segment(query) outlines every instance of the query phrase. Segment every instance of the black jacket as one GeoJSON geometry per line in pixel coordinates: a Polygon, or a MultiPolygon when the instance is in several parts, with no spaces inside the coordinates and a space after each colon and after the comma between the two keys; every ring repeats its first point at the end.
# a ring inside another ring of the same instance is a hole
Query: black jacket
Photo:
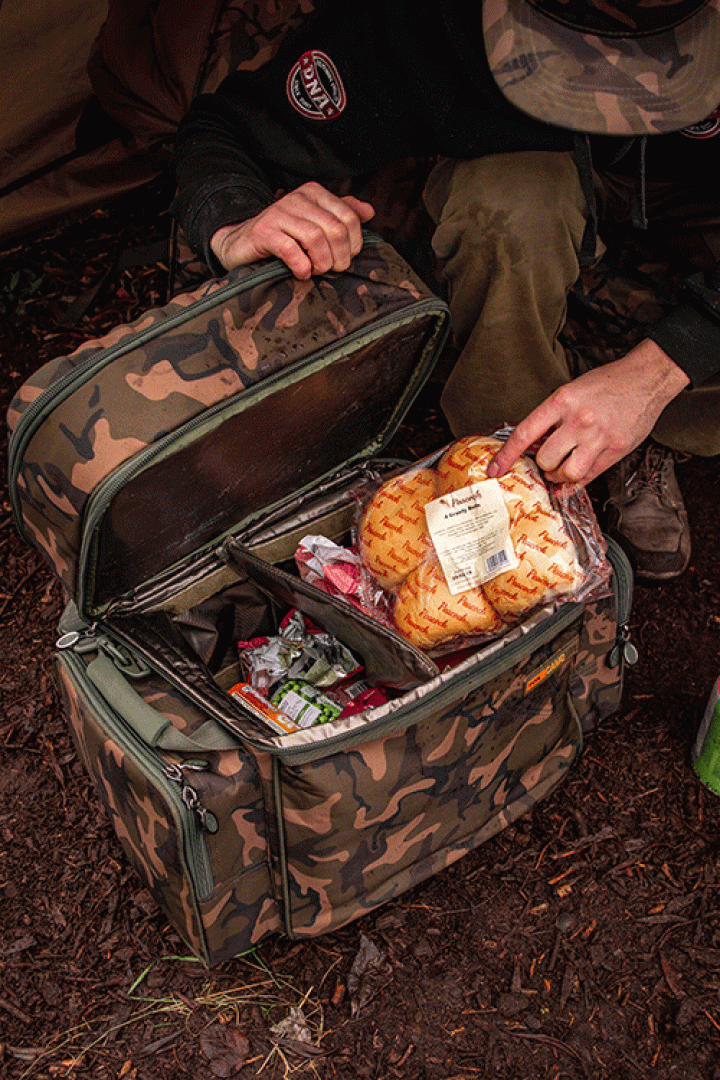
{"type": "MultiPolygon", "coordinates": [[[[278,189],[288,190],[310,179],[327,183],[368,173],[392,161],[411,156],[475,157],[522,150],[573,150],[573,133],[535,120],[509,105],[490,74],[479,29],[474,36],[467,26],[467,0],[329,0],[282,46],[278,56],[255,72],[238,71],[227,76],[215,94],[198,97],[178,133],[173,165],[179,186],[173,210],[194,249],[219,271],[208,243],[218,227],[249,218],[271,203],[278,189]],[[308,53],[311,62],[298,63],[308,53]]],[[[659,324],[657,340],[696,384],[720,370],[720,327],[694,295],[687,310],[674,317],[665,332],[659,324]]],[[[614,155],[619,140],[597,137],[592,140],[594,163],[600,166],[614,155]]],[[[677,136],[656,136],[651,143],[677,136]]]]}

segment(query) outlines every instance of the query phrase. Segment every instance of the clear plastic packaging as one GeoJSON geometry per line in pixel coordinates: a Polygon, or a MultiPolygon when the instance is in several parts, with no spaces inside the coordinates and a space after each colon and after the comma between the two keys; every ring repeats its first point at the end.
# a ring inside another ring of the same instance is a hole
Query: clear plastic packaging
{"type": "Polygon", "coordinates": [[[393,618],[397,631],[422,650],[445,652],[465,644],[490,640],[519,623],[537,608],[561,602],[595,600],[610,593],[611,567],[606,557],[604,541],[588,497],[581,484],[548,485],[529,454],[520,458],[503,478],[488,479],[487,467],[512,428],[492,435],[465,437],[360,495],[356,545],[361,559],[380,585],[393,597],[393,618]]]}
{"type": "Polygon", "coordinates": [[[333,595],[341,595],[359,609],[389,627],[393,628],[392,598],[374,578],[356,551],[341,546],[321,535],[308,535],[301,540],[295,554],[295,560],[301,579],[333,595]]]}

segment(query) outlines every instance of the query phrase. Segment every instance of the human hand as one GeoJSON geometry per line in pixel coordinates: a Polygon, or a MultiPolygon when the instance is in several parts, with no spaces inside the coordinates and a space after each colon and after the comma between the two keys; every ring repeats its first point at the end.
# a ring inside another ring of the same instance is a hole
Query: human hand
{"type": "Polygon", "coordinates": [[[502,476],[535,441],[545,438],[536,454],[536,462],[550,481],[588,483],[629,453],[647,437],[664,407],[688,385],[689,378],[654,341],[646,339],[617,361],[589,371],[555,391],[516,427],[488,467],[488,476],[502,476]]]}
{"type": "Polygon", "coordinates": [[[226,269],[250,264],[267,256],[275,256],[285,263],[296,278],[304,280],[314,274],[345,270],[362,246],[361,224],[373,217],[375,211],[371,205],[352,196],[337,197],[316,182],[309,182],[287,194],[252,218],[238,224],[223,226],[214,233],[211,242],[212,251],[226,269]]]}

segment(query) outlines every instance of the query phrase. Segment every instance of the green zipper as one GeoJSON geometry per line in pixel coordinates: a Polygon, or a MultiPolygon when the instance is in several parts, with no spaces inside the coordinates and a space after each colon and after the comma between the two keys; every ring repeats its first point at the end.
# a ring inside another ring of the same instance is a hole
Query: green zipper
{"type": "MultiPolygon", "coordinates": [[[[585,610],[585,604],[566,604],[543,623],[528,634],[518,638],[493,654],[482,666],[475,679],[468,674],[467,691],[475,690],[512,666],[523,656],[546,643],[581,617],[585,610]]],[[[411,719],[417,707],[417,701],[395,709],[391,717],[361,729],[328,737],[315,747],[259,747],[276,754],[289,762],[301,763],[321,755],[330,749],[335,752],[369,737],[379,736],[400,728],[411,719]]],[[[608,540],[608,557],[614,571],[613,578],[617,612],[618,636],[627,623],[630,612],[632,578],[626,556],[614,541],[608,540]]],[[[422,698],[423,706],[440,707],[446,701],[450,704],[457,699],[457,683],[446,683],[422,698]]],[[[246,739],[250,745],[258,746],[252,739],[246,739]]]]}
{"type": "Polygon", "coordinates": [[[205,840],[195,814],[183,803],[177,784],[168,778],[158,756],[129,730],[85,676],[85,666],[80,657],[68,650],[56,655],[58,660],[64,667],[76,690],[92,714],[96,716],[109,736],[116,741],[122,752],[127,754],[144,774],[148,775],[164,796],[172,812],[180,840],[180,857],[183,868],[192,886],[192,900],[199,932],[205,941],[202,920],[197,904],[197,897],[208,897],[215,886],[205,840]]]}
{"type": "MultiPolygon", "coordinates": [[[[416,719],[417,700],[405,705],[400,705],[388,716],[348,732],[326,735],[327,727],[322,728],[325,737],[314,746],[291,747],[274,745],[230,727],[232,733],[253,748],[290,761],[311,760],[328,752],[334,752],[403,727],[416,719]]],[[[515,664],[518,659],[549,641],[564,629],[581,618],[584,608],[583,604],[567,604],[531,632],[504,646],[480,665],[480,670],[468,675],[466,693],[474,690],[515,664]]],[[[176,675],[173,669],[159,664],[143,650],[138,650],[126,636],[105,624],[102,630],[127,647],[139,651],[145,663],[190,699],[200,703],[205,712],[223,726],[229,726],[222,714],[202,694],[202,690],[195,690],[176,675]]],[[[422,704],[436,705],[457,700],[457,683],[443,685],[422,697],[422,704]]]]}
{"type": "Polygon", "coordinates": [[[276,818],[276,823],[278,875],[280,879],[280,888],[282,899],[282,913],[285,932],[290,939],[294,939],[295,935],[292,923],[292,908],[289,878],[289,867],[287,853],[284,808],[282,800],[282,787],[279,775],[279,757],[272,757],[272,786],[274,810],[276,818]]]}
{"type": "Polygon", "coordinates": [[[630,638],[629,621],[632,603],[633,576],[629,561],[621,547],[612,538],[606,537],[608,558],[614,570],[614,582],[617,612],[617,626],[616,641],[609,654],[608,665],[612,668],[618,667],[621,682],[623,678],[625,666],[634,664],[638,658],[638,653],[630,638]]]}
{"type": "Polygon", "coordinates": [[[618,619],[618,624],[626,624],[630,615],[632,600],[632,574],[628,560],[622,548],[611,538],[606,536],[608,559],[614,571],[614,588],[616,600],[618,619]]]}
{"type": "MultiPolygon", "coordinates": [[[[463,691],[467,694],[478,689],[494,678],[515,665],[519,659],[550,641],[559,633],[580,619],[585,609],[583,604],[567,604],[538,627],[501,648],[480,665],[480,670],[461,678],[463,691]]],[[[301,764],[326,753],[329,747],[333,753],[370,738],[380,737],[417,721],[418,701],[414,700],[406,705],[398,706],[391,715],[363,728],[328,737],[316,747],[295,747],[267,748],[271,753],[276,752],[286,761],[301,764]]],[[[449,706],[458,699],[458,682],[452,679],[422,697],[423,710],[434,711],[445,703],[449,706]]]]}
{"type": "MultiPolygon", "coordinates": [[[[298,764],[342,749],[401,728],[405,724],[412,721],[418,702],[414,700],[406,705],[399,705],[390,716],[351,731],[326,736],[314,746],[277,746],[243,733],[241,737],[244,743],[256,749],[298,764]]],[[[494,653],[473,672],[467,675],[467,692],[474,690],[511,667],[523,656],[546,643],[583,616],[585,604],[566,604],[528,634],[519,637],[494,653]]],[[[632,578],[626,556],[613,541],[608,541],[608,557],[614,571],[613,580],[617,612],[618,642],[626,630],[630,611],[632,578]]],[[[158,674],[191,699],[199,702],[204,710],[223,726],[227,726],[226,720],[202,694],[177,677],[172,668],[157,664],[143,649],[141,654],[145,662],[158,674]]],[[[446,700],[450,705],[457,697],[457,683],[444,683],[422,697],[423,706],[440,707],[446,700]]],[[[104,624],[103,630],[132,650],[136,646],[121,633],[104,624]]],[[[232,727],[233,734],[239,735],[238,729],[232,727]]]]}
{"type": "MultiPolygon", "coordinates": [[[[140,347],[160,335],[179,326],[237,294],[267,282],[290,276],[287,266],[278,259],[272,259],[266,265],[240,275],[233,281],[214,290],[210,294],[164,319],[157,319],[149,328],[129,334],[119,342],[91,354],[76,367],[66,372],[25,408],[10,438],[8,471],[11,503],[19,532],[25,536],[16,481],[26,448],[36,429],[56,408],[80,386],[117,358],[140,347]]],[[[363,228],[363,246],[374,246],[382,242],[382,237],[363,228]]]]}
{"type": "MultiPolygon", "coordinates": [[[[182,442],[223,414],[232,415],[250,408],[256,396],[267,396],[277,382],[286,382],[290,375],[295,382],[306,376],[309,368],[322,368],[339,350],[346,352],[348,346],[382,337],[388,327],[414,321],[425,312],[438,312],[438,300],[428,299],[415,304],[411,309],[393,313],[314,353],[291,368],[274,373],[241,394],[217,403],[189,420],[180,428],[171,432],[120,465],[95,488],[87,504],[84,516],[83,533],[77,568],[77,605],[80,612],[85,613],[85,606],[94,591],[95,567],[91,563],[92,549],[96,531],[115,495],[134,477],[170,451],[175,451],[182,442]]],[[[384,433],[380,433],[372,443],[343,465],[349,467],[373,454],[377,444],[381,445],[394,430],[391,419],[384,433]]],[[[405,401],[413,388],[423,385],[426,364],[416,374],[407,391],[405,401]]],[[[333,473],[328,473],[314,479],[305,487],[311,488],[333,473]]],[[[399,404],[393,415],[405,415],[399,404]]],[[[242,523],[234,523],[230,528],[237,529],[242,523]]],[[[255,515],[251,514],[246,521],[253,522],[255,515]]],[[[292,497],[302,494],[303,489],[299,489],[292,497]]],[[[267,512],[267,506],[257,513],[267,512]]]]}

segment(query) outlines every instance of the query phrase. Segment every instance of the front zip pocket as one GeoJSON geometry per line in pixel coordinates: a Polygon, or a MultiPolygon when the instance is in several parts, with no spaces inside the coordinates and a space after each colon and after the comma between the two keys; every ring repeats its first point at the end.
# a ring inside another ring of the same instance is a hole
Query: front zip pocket
{"type": "Polygon", "coordinates": [[[178,766],[174,768],[126,726],[87,677],[85,660],[68,650],[56,655],[55,660],[76,747],[107,811],[129,859],[172,922],[182,930],[184,938],[201,956],[207,953],[197,901],[212,894],[214,883],[203,829],[195,800],[188,797],[187,790],[192,783],[178,766]]]}

